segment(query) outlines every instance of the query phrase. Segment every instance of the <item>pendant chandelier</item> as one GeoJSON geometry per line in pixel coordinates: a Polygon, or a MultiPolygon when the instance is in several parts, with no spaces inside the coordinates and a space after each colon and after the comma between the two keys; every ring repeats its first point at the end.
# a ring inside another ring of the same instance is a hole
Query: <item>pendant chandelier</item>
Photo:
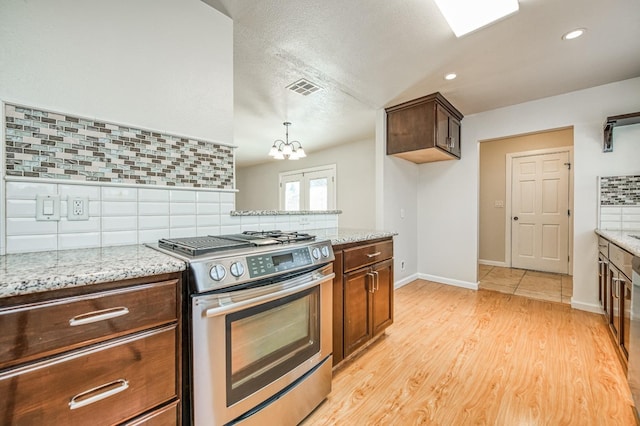
{"type": "Polygon", "coordinates": [[[284,141],[280,139],[274,141],[268,155],[276,159],[281,159],[297,160],[306,156],[303,147],[299,141],[293,141],[289,142],[288,135],[288,127],[292,124],[289,122],[283,122],[286,132],[284,141]]]}

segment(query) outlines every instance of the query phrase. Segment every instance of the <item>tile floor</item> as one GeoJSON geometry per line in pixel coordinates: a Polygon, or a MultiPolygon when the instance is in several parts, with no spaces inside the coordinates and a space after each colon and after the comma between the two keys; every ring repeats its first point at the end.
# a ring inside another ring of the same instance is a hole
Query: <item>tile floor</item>
{"type": "Polygon", "coordinates": [[[573,285],[572,276],[559,274],[533,271],[518,269],[485,265],[479,264],[479,288],[489,290],[518,295],[536,299],[570,304],[573,291],[573,285]]]}

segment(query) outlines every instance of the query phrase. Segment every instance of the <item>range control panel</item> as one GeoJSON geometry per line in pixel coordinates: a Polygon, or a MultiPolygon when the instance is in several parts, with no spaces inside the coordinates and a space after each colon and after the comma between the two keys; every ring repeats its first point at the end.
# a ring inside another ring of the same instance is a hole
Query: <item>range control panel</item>
{"type": "Polygon", "coordinates": [[[306,247],[290,251],[274,254],[266,254],[247,257],[247,261],[250,277],[255,278],[306,266],[312,264],[310,249],[306,247]]]}
{"type": "Polygon", "coordinates": [[[194,277],[198,292],[201,292],[223,288],[306,268],[315,265],[322,265],[334,260],[334,256],[330,241],[322,241],[294,246],[284,246],[255,249],[250,252],[228,256],[221,256],[212,260],[191,263],[190,268],[194,277]]]}

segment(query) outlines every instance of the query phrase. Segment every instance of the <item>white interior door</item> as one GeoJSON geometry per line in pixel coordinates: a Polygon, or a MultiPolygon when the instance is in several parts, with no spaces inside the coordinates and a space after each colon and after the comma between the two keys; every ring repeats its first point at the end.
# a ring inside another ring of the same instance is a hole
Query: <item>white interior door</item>
{"type": "Polygon", "coordinates": [[[569,194],[569,152],[564,152],[553,153],[513,158],[512,166],[512,182],[511,213],[512,235],[511,253],[512,267],[517,268],[568,274],[569,194]]]}

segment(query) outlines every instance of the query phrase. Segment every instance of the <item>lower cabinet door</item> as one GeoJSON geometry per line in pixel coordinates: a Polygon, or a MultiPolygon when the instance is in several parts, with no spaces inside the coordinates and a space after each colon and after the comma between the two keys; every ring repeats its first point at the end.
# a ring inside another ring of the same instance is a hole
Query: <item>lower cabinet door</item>
{"type": "Polygon", "coordinates": [[[345,275],[344,286],[344,357],[348,356],[365,343],[372,337],[370,321],[370,291],[372,291],[373,279],[369,268],[364,268],[345,275]]]}
{"type": "Polygon", "coordinates": [[[125,421],[154,407],[169,401],[177,396],[175,346],[176,326],[172,325],[103,344],[65,354],[45,361],[4,371],[0,375],[0,423],[11,425],[109,425],[125,421]]]}
{"type": "Polygon", "coordinates": [[[375,290],[372,294],[372,319],[371,319],[373,330],[372,334],[375,336],[381,332],[386,328],[393,323],[393,259],[374,264],[373,271],[376,276],[375,290]]]}
{"type": "Polygon", "coordinates": [[[621,298],[622,307],[621,308],[622,322],[621,345],[624,355],[628,360],[629,354],[629,348],[630,332],[631,320],[632,284],[622,273],[621,276],[625,278],[625,282],[621,283],[621,288],[623,288],[623,295],[621,298]]]}

